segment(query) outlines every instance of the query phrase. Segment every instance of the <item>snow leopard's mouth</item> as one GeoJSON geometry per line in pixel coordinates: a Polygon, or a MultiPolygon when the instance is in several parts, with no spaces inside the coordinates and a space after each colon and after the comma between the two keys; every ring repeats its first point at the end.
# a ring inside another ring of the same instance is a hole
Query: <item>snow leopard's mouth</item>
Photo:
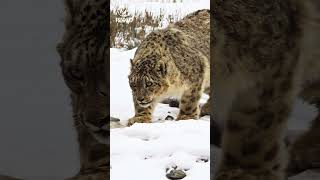
{"type": "Polygon", "coordinates": [[[144,107],[145,108],[150,106],[152,102],[152,100],[148,102],[139,102],[139,106],[144,107]]]}

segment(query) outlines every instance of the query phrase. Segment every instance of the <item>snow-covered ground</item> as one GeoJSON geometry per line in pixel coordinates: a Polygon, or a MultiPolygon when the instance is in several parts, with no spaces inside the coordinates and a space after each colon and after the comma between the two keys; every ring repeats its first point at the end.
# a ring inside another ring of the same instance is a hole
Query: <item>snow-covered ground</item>
{"type": "Polygon", "coordinates": [[[210,166],[208,161],[210,157],[210,147],[209,122],[204,119],[202,120],[193,120],[173,122],[168,122],[148,124],[136,124],[129,128],[119,129],[115,129],[111,131],[111,180],[118,180],[135,179],[146,180],[166,180],[166,170],[176,167],[186,172],[186,180],[210,179],[210,166]]]}

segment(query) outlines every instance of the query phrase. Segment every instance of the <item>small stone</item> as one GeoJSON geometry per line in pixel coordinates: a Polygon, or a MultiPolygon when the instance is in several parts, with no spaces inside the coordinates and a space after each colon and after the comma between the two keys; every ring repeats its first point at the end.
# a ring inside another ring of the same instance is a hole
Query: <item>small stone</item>
{"type": "Polygon", "coordinates": [[[167,98],[162,101],[160,102],[164,104],[169,104],[171,101],[171,99],[169,98],[167,98]]]}
{"type": "Polygon", "coordinates": [[[178,109],[180,102],[179,104],[179,100],[177,99],[170,99],[169,106],[170,107],[177,107],[178,109]]]}
{"type": "Polygon", "coordinates": [[[144,157],[144,160],[147,160],[153,157],[151,155],[147,155],[149,156],[144,157]]]}
{"type": "Polygon", "coordinates": [[[112,117],[110,117],[109,128],[110,129],[116,128],[120,128],[125,127],[120,123],[120,119],[112,117]]]}
{"type": "Polygon", "coordinates": [[[164,119],[167,120],[174,120],[174,117],[170,115],[169,115],[164,119]]]}
{"type": "Polygon", "coordinates": [[[186,175],[184,171],[175,169],[172,169],[167,175],[166,173],[166,177],[169,179],[175,180],[178,179],[184,179],[182,178],[186,177],[186,175]]]}
{"type": "Polygon", "coordinates": [[[121,128],[126,127],[118,122],[113,122],[111,121],[109,125],[109,128],[112,129],[117,128],[121,128]]]}
{"type": "Polygon", "coordinates": [[[205,163],[209,161],[208,158],[204,157],[197,159],[196,162],[204,162],[205,163]]]}

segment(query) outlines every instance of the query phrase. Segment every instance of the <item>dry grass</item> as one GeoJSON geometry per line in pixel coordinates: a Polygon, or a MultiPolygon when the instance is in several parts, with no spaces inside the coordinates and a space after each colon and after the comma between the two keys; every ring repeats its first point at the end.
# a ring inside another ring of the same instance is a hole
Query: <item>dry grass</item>
{"type": "Polygon", "coordinates": [[[171,23],[177,21],[179,18],[178,14],[165,16],[164,13],[160,12],[160,15],[154,15],[153,13],[146,10],[142,13],[143,12],[136,12],[132,14],[129,13],[128,8],[124,7],[122,8],[116,8],[110,12],[110,37],[111,47],[116,48],[122,48],[131,49],[137,47],[140,43],[146,36],[149,33],[153,31],[162,27],[164,22],[168,22],[171,23]]]}

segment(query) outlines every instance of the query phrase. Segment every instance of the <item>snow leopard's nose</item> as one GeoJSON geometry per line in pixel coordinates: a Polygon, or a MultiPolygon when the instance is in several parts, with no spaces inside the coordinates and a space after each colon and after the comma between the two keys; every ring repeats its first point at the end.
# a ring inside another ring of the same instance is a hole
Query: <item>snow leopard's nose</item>
{"type": "Polygon", "coordinates": [[[138,102],[140,105],[147,105],[151,103],[151,100],[143,99],[139,99],[138,102]]]}
{"type": "Polygon", "coordinates": [[[140,98],[137,98],[137,101],[140,103],[142,103],[146,100],[142,97],[138,97],[140,98]]]}

